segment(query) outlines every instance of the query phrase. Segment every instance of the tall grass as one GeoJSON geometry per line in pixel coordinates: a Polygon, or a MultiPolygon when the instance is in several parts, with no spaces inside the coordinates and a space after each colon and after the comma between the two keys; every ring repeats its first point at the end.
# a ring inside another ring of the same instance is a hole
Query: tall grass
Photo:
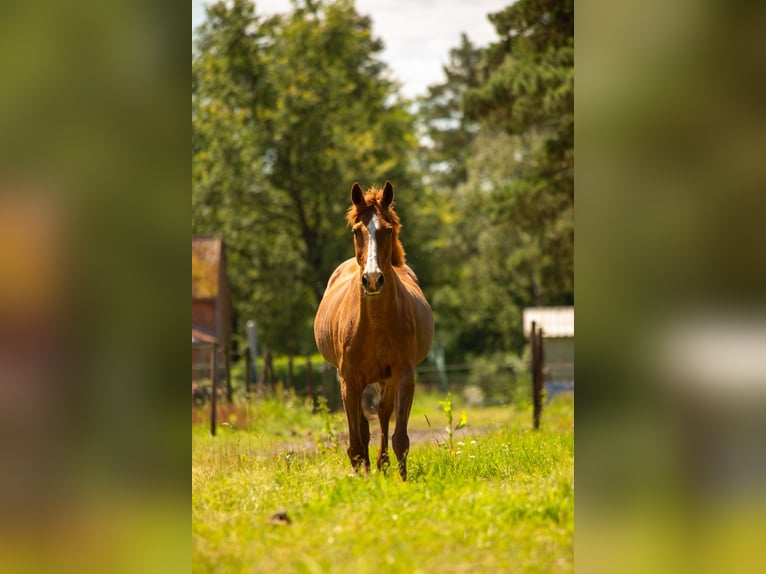
{"type": "MultiPolygon", "coordinates": [[[[457,430],[453,453],[445,441],[428,439],[411,445],[408,481],[403,483],[396,472],[355,475],[344,452],[345,441],[319,450],[304,436],[294,436],[289,429],[296,424],[261,415],[247,431],[228,426],[214,439],[198,428],[193,428],[192,511],[193,572],[567,572],[573,569],[573,399],[555,398],[544,411],[542,431],[532,431],[529,409],[496,408],[494,418],[479,409],[468,409],[467,419],[483,421],[482,434],[465,437],[457,430]],[[283,512],[289,519],[271,520],[272,515],[283,512]],[[259,421],[272,427],[259,429],[259,421]]],[[[443,426],[437,397],[429,397],[417,405],[430,420],[443,426]]],[[[321,433],[333,415],[325,413],[304,426],[311,433],[321,433]]],[[[371,459],[377,452],[377,446],[371,447],[371,459]]]]}

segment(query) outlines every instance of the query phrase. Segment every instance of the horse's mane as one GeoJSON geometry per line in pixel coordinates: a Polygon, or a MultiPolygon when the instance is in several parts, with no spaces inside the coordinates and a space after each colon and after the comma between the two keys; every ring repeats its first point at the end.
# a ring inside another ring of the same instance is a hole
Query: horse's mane
{"type": "Polygon", "coordinates": [[[347,212],[346,217],[348,224],[352,226],[365,218],[366,214],[371,211],[376,210],[384,220],[392,226],[393,234],[392,255],[391,262],[393,266],[402,266],[405,264],[406,256],[403,246],[399,239],[399,231],[402,226],[398,216],[393,207],[393,201],[386,209],[383,205],[383,191],[373,187],[370,187],[364,196],[365,206],[358,206],[352,203],[347,212]]]}

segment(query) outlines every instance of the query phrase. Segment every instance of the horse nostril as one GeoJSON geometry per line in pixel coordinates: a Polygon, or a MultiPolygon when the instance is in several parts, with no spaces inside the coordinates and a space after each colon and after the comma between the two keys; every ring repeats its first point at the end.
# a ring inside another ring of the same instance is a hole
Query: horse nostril
{"type": "Polygon", "coordinates": [[[369,287],[369,283],[367,278],[366,275],[363,275],[362,278],[362,283],[364,288],[366,289],[369,287]]]}
{"type": "Polygon", "coordinates": [[[384,277],[382,274],[379,279],[379,283],[378,284],[379,288],[382,287],[382,286],[384,282],[384,277]]]}

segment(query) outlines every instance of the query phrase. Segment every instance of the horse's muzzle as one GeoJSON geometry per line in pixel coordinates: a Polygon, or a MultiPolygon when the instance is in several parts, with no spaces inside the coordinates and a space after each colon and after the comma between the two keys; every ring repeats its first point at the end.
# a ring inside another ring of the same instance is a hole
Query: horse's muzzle
{"type": "Polygon", "coordinates": [[[381,272],[375,271],[377,272],[364,272],[362,275],[362,285],[366,295],[378,295],[382,290],[384,281],[384,277],[381,272]]]}

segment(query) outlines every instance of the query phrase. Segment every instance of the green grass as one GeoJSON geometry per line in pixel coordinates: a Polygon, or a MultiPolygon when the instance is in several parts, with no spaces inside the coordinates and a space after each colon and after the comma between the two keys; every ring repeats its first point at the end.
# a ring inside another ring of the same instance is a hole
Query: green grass
{"type": "MultiPolygon", "coordinates": [[[[250,406],[246,423],[222,427],[217,437],[210,437],[204,424],[193,425],[192,504],[193,572],[424,572],[571,572],[573,568],[573,398],[560,396],[545,407],[541,432],[531,431],[531,409],[524,407],[467,408],[468,428],[455,432],[455,455],[444,444],[446,418],[438,401],[444,397],[423,395],[415,403],[411,420],[428,438],[412,445],[408,460],[409,480],[404,484],[393,468],[386,474],[373,471],[367,476],[353,474],[345,452],[345,439],[327,442],[329,428],[346,432],[343,414],[314,415],[299,401],[289,404],[268,401],[250,406]],[[272,524],[270,517],[282,509],[290,517],[290,524],[272,524]],[[464,431],[479,426],[483,434],[463,436],[464,431]]],[[[371,459],[378,453],[373,441],[371,459]]],[[[456,413],[464,407],[456,400],[456,413]]]]}

